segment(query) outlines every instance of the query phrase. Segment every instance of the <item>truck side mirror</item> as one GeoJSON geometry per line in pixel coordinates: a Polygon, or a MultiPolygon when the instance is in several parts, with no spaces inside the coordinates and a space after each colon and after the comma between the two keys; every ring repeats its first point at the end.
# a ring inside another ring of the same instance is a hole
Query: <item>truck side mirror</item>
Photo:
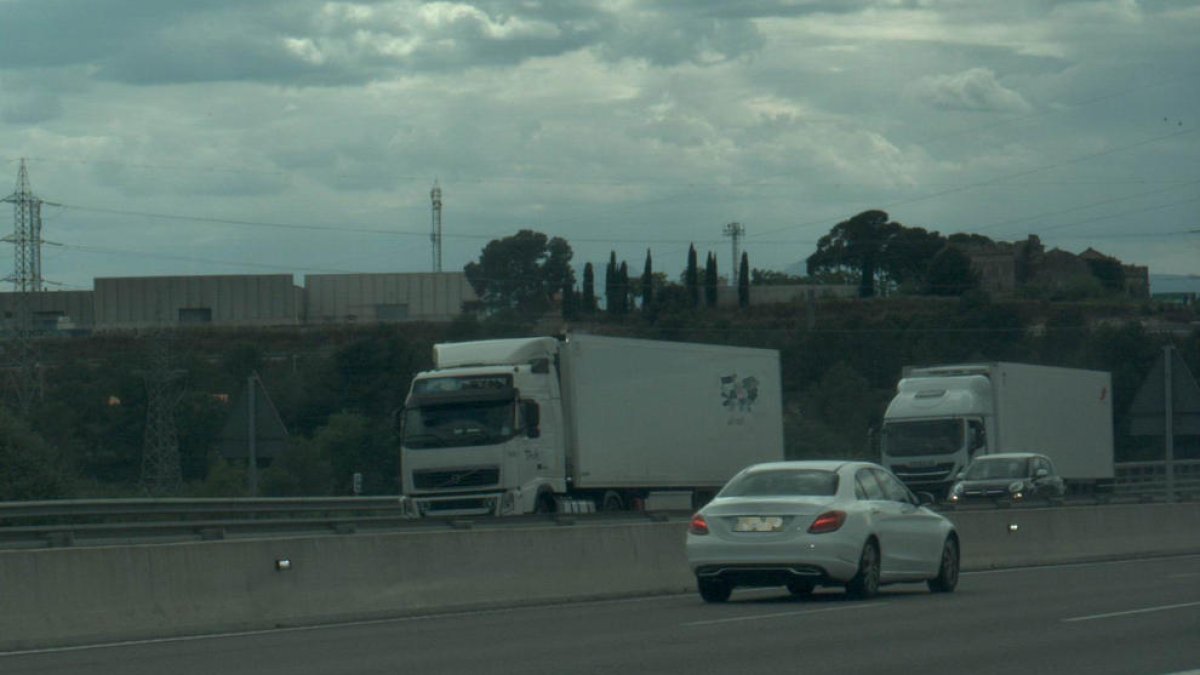
{"type": "Polygon", "coordinates": [[[529,438],[538,438],[540,435],[540,408],[537,402],[532,400],[526,400],[522,402],[522,408],[526,433],[529,438]]]}

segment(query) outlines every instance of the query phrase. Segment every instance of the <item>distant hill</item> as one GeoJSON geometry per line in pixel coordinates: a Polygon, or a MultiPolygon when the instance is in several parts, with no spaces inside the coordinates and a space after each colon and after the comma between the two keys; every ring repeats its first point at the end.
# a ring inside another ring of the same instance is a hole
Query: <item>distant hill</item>
{"type": "Polygon", "coordinates": [[[1151,294],[1164,293],[1200,293],[1200,275],[1150,274],[1150,282],[1151,294]]]}

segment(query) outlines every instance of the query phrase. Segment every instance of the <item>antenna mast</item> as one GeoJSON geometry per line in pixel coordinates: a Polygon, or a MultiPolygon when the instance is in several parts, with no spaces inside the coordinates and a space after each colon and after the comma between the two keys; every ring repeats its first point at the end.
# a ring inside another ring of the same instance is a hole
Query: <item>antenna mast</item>
{"type": "Polygon", "coordinates": [[[431,235],[433,262],[433,272],[442,272],[442,191],[436,179],[430,194],[432,205],[432,224],[431,235]]]}

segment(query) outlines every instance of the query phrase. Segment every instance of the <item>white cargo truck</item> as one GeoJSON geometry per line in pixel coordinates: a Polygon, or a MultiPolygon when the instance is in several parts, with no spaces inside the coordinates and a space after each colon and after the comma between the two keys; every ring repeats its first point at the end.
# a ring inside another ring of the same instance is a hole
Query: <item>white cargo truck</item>
{"type": "Polygon", "coordinates": [[[690,491],[703,500],[746,464],[783,459],[782,410],[778,352],[772,350],[570,334],[562,339],[550,337],[439,344],[434,347],[435,369],[416,375],[400,419],[402,485],[405,498],[417,515],[518,514],[538,512],[634,509],[650,494],[690,491]]]}
{"type": "Polygon", "coordinates": [[[1005,452],[1033,452],[1047,455],[1072,490],[1088,489],[1111,482],[1114,474],[1111,377],[1105,372],[1003,362],[906,368],[884,416],[880,444],[883,464],[912,488],[942,495],[975,455],[1005,452]]]}

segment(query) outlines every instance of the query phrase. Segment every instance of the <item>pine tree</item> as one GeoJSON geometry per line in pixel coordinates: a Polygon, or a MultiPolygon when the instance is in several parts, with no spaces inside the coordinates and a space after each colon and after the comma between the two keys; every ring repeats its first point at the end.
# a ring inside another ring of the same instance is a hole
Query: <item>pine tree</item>
{"type": "Polygon", "coordinates": [[[572,320],[578,317],[578,296],[574,289],[574,284],[569,280],[565,280],[561,292],[561,312],[564,319],[572,320]]]}

